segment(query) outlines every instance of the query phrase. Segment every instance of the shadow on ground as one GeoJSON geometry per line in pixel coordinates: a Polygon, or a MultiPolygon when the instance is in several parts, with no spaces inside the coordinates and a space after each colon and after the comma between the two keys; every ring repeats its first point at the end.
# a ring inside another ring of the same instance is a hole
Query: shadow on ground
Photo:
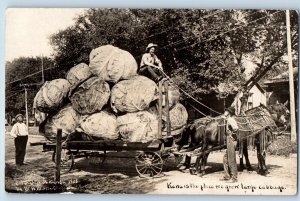
{"type": "Polygon", "coordinates": [[[51,153],[41,153],[38,158],[27,160],[27,166],[17,166],[13,164],[12,160],[8,163],[5,164],[5,188],[7,192],[14,193],[61,193],[65,192],[80,193],[139,193],[143,194],[154,191],[157,184],[166,180],[168,176],[161,175],[160,177],[148,178],[140,178],[135,169],[135,162],[134,158],[109,158],[102,164],[91,163],[90,159],[84,158],[75,160],[75,169],[61,175],[61,183],[55,183],[54,180],[55,165],[51,160],[51,153]]]}

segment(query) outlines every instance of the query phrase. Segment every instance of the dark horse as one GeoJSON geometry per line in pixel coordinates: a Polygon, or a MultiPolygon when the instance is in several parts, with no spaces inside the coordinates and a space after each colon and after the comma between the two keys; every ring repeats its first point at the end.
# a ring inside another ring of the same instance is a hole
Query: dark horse
{"type": "MultiPolygon", "coordinates": [[[[225,142],[223,140],[224,131],[220,133],[220,128],[225,128],[225,123],[224,119],[220,117],[214,118],[205,118],[196,120],[193,124],[189,125],[185,130],[182,135],[181,141],[177,143],[179,146],[185,144],[189,141],[189,147],[198,147],[199,151],[205,154],[198,156],[194,167],[191,167],[190,160],[191,162],[191,157],[187,155],[185,161],[185,167],[190,169],[191,173],[199,173],[201,176],[205,174],[205,166],[207,163],[207,159],[209,155],[209,150],[215,147],[219,147],[221,145],[222,148],[226,148],[225,142]]],[[[257,147],[258,167],[258,173],[264,175],[269,173],[266,166],[265,161],[265,153],[262,149],[261,142],[260,133],[256,132],[258,133],[251,134],[253,137],[253,144],[257,147]]],[[[253,170],[250,163],[248,156],[248,145],[247,138],[244,138],[238,146],[246,160],[246,167],[249,171],[253,170]]],[[[264,129],[258,132],[266,132],[268,137],[265,141],[269,141],[271,134],[268,129],[264,129]]],[[[240,156],[240,170],[246,169],[243,163],[243,158],[240,156]]]]}

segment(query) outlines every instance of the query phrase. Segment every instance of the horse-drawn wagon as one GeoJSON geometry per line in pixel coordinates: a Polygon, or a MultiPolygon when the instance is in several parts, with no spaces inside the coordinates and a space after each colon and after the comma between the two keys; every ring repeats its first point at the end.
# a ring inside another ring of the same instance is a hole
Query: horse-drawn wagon
{"type": "MultiPolygon", "coordinates": [[[[65,170],[71,170],[74,166],[75,159],[84,157],[87,158],[100,158],[103,163],[108,156],[107,153],[116,152],[135,152],[136,170],[140,176],[145,177],[159,175],[163,170],[164,160],[172,154],[176,156],[180,155],[188,156],[185,158],[197,157],[196,163],[190,170],[192,174],[199,172],[205,173],[205,165],[209,154],[213,151],[220,150],[226,148],[225,135],[226,120],[222,116],[214,117],[208,117],[196,120],[192,125],[181,129],[174,136],[171,132],[168,91],[168,82],[159,82],[158,115],[159,119],[158,124],[157,139],[145,142],[127,142],[120,140],[113,140],[95,139],[87,133],[81,132],[71,133],[62,144],[61,149],[57,149],[57,145],[58,141],[53,143],[45,142],[36,144],[42,144],[44,151],[53,151],[53,161],[57,163],[61,155],[60,166],[65,170]],[[212,136],[207,136],[206,128],[212,126],[209,124],[215,125],[214,132],[209,134],[212,136]],[[166,110],[165,128],[166,132],[162,133],[163,127],[162,112],[166,110]],[[190,139],[196,136],[197,139],[190,139]]],[[[235,117],[239,127],[238,135],[239,149],[239,155],[242,163],[244,154],[246,161],[246,165],[250,165],[247,152],[248,146],[257,146],[259,164],[262,169],[265,169],[264,156],[268,140],[267,132],[276,130],[276,125],[266,107],[260,106],[247,111],[245,116],[239,116],[235,117]]],[[[120,154],[118,157],[133,157],[131,156],[125,156],[120,154]]]]}
{"type": "MultiPolygon", "coordinates": [[[[124,152],[133,152],[136,154],[124,154],[118,154],[114,157],[123,157],[127,158],[131,157],[135,157],[135,167],[138,174],[142,177],[150,177],[158,175],[162,172],[164,164],[164,160],[168,157],[171,151],[174,147],[175,142],[171,132],[170,117],[169,111],[168,82],[164,81],[165,82],[159,82],[158,87],[158,129],[157,134],[158,138],[150,141],[140,142],[128,142],[120,140],[95,139],[94,137],[81,131],[76,132],[69,134],[65,140],[61,143],[61,137],[59,137],[59,131],[55,142],[46,141],[44,142],[33,143],[30,145],[43,145],[43,151],[53,151],[52,159],[56,164],[60,165],[60,169],[64,171],[71,171],[74,167],[75,159],[80,158],[100,158],[102,164],[108,156],[109,157],[108,153],[115,152],[119,153],[124,152]],[[165,110],[165,121],[163,122],[162,114],[165,110]],[[62,158],[58,164],[57,158],[62,158]]],[[[184,127],[175,131],[176,134],[180,134],[184,128],[184,127]]]]}

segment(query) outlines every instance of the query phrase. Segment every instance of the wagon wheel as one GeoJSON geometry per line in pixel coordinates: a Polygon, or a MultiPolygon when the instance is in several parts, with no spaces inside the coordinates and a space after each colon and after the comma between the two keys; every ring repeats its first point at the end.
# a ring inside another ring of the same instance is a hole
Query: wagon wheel
{"type": "MultiPolygon", "coordinates": [[[[69,150],[63,149],[62,148],[61,155],[61,171],[64,172],[68,172],[72,170],[74,166],[74,158],[73,154],[69,150]]],[[[54,150],[52,157],[52,160],[55,164],[56,162],[56,153],[54,150]]]]}
{"type": "Polygon", "coordinates": [[[136,158],[136,169],[140,176],[143,177],[152,177],[158,175],[162,172],[164,162],[163,161],[163,160],[159,154],[155,152],[141,152],[136,158]]]}

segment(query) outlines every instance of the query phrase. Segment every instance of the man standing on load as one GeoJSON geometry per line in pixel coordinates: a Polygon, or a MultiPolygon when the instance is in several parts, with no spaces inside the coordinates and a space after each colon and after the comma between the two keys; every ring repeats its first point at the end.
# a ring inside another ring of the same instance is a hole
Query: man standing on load
{"type": "Polygon", "coordinates": [[[224,174],[225,174],[223,179],[221,180],[231,180],[231,182],[237,182],[237,171],[236,154],[235,149],[236,151],[237,141],[237,134],[238,126],[236,121],[233,117],[235,114],[235,109],[234,107],[230,107],[225,110],[225,111],[224,115],[226,119],[226,143],[227,149],[225,154],[223,158],[224,174]]]}
{"type": "Polygon", "coordinates": [[[161,61],[158,58],[155,54],[155,52],[157,45],[150,42],[146,48],[146,52],[142,57],[140,67],[139,74],[144,75],[148,77],[156,82],[159,82],[163,77],[161,71],[163,70],[161,61]]]}

